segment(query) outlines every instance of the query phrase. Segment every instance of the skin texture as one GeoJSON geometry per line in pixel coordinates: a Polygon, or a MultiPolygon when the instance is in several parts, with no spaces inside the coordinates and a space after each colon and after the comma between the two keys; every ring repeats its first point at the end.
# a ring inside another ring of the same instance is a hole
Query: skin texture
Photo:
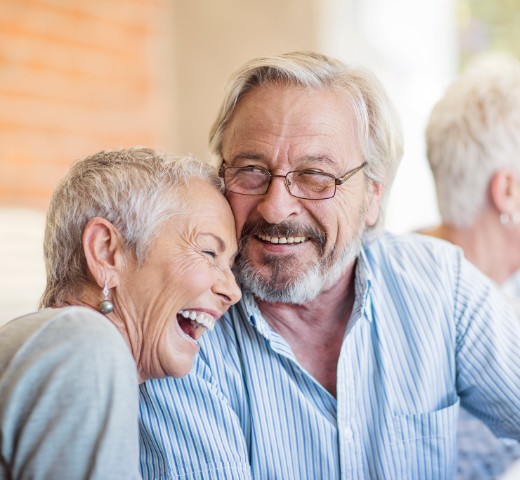
{"type": "Polygon", "coordinates": [[[520,269],[520,251],[517,247],[520,241],[520,224],[513,221],[514,215],[518,216],[520,209],[520,183],[513,172],[508,169],[501,169],[496,172],[491,179],[488,186],[483,206],[471,224],[465,227],[460,227],[444,223],[430,229],[421,231],[421,233],[443,239],[461,247],[467,259],[489,277],[499,284],[504,282],[520,269]],[[500,214],[505,214],[510,220],[506,225],[502,224],[500,220],[500,214]]]}
{"type": "MultiPolygon", "coordinates": [[[[114,305],[114,311],[107,316],[118,328],[128,342],[138,367],[140,381],[168,376],[179,377],[187,374],[199,349],[197,342],[186,333],[198,339],[205,329],[189,327],[181,330],[177,314],[181,310],[191,310],[218,318],[240,299],[241,293],[231,270],[237,247],[232,213],[226,200],[215,188],[200,180],[194,180],[188,187],[179,193],[188,206],[188,214],[171,219],[164,223],[142,266],[138,265],[135,258],[122,247],[119,232],[105,219],[93,219],[87,226],[84,240],[85,250],[94,252],[95,262],[92,271],[101,287],[105,273],[110,290],[110,298],[114,305]]],[[[87,302],[96,306],[94,298],[87,302]]],[[[99,303],[99,288],[96,294],[99,303]]]]}
{"type": "MultiPolygon", "coordinates": [[[[377,220],[382,187],[371,182],[360,172],[338,188],[334,198],[320,201],[303,200],[290,196],[282,179],[274,178],[268,192],[261,196],[245,196],[228,192],[228,198],[235,216],[237,235],[241,238],[240,255],[257,272],[261,280],[275,289],[283,289],[286,284],[305,276],[313,265],[321,265],[325,271],[338,262],[342,252],[361,238],[365,226],[374,224],[377,220]],[[254,233],[266,233],[272,236],[284,236],[285,229],[309,238],[306,242],[295,244],[273,244],[261,241],[254,233]],[[251,231],[250,224],[259,224],[258,228],[251,231]],[[312,231],[322,233],[321,241],[312,231]]],[[[269,84],[254,89],[242,97],[224,134],[222,153],[226,166],[260,165],[277,174],[284,174],[291,170],[309,168],[330,173],[338,178],[364,161],[359,148],[354,118],[348,97],[332,89],[305,89],[300,87],[269,84]]],[[[324,288],[317,296],[301,305],[265,301],[258,302],[262,312],[273,327],[288,341],[300,363],[334,395],[336,390],[336,368],[342,338],[352,309],[354,296],[353,277],[355,257],[343,269],[339,279],[324,288]]]]}

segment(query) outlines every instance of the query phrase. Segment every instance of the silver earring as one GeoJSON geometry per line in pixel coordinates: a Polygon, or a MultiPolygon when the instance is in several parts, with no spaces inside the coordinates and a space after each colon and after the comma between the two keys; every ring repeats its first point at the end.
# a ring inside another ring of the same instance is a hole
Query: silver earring
{"type": "Polygon", "coordinates": [[[103,314],[108,314],[112,312],[114,307],[113,308],[113,304],[108,298],[109,291],[108,286],[106,280],[105,281],[103,290],[104,300],[99,304],[99,308],[100,310],[103,314]]]}
{"type": "Polygon", "coordinates": [[[506,213],[501,213],[499,218],[502,225],[506,225],[509,224],[510,220],[510,215],[506,213]]]}

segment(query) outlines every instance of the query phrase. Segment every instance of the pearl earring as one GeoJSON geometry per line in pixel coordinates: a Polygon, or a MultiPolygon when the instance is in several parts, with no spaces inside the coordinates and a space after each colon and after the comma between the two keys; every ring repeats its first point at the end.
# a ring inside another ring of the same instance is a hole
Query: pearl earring
{"type": "Polygon", "coordinates": [[[113,304],[108,298],[109,291],[108,286],[106,280],[105,281],[103,290],[104,300],[99,304],[99,308],[102,313],[106,315],[107,314],[111,313],[113,310],[113,304]]]}
{"type": "Polygon", "coordinates": [[[501,213],[499,218],[502,225],[506,225],[510,222],[510,218],[509,214],[505,213],[501,213]]]}

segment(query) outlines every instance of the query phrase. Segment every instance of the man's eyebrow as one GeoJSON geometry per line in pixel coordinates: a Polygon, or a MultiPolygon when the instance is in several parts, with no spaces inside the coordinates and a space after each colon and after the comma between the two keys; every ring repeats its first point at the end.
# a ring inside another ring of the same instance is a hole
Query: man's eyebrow
{"type": "MultiPolygon", "coordinates": [[[[334,165],[337,163],[333,158],[328,155],[319,154],[317,155],[306,155],[299,157],[295,159],[299,162],[322,162],[327,164],[334,165]]],[[[263,154],[255,152],[245,152],[241,152],[237,154],[232,157],[225,160],[232,163],[238,160],[265,160],[268,158],[263,154]]]]}
{"type": "Polygon", "coordinates": [[[337,163],[334,159],[327,155],[308,155],[298,158],[298,161],[305,162],[322,162],[327,164],[334,165],[337,163]]]}
{"type": "Polygon", "coordinates": [[[238,160],[264,160],[266,159],[265,155],[256,152],[252,152],[244,151],[246,152],[241,152],[236,154],[231,157],[226,159],[227,161],[232,163],[237,161],[238,160]]]}

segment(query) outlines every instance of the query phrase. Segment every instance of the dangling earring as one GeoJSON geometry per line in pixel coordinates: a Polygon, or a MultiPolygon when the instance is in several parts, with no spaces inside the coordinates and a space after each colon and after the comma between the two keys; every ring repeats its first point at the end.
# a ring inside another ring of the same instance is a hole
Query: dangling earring
{"type": "Polygon", "coordinates": [[[106,279],[105,281],[103,290],[104,300],[99,304],[99,308],[102,313],[106,315],[107,314],[111,313],[113,310],[113,304],[108,298],[109,291],[106,279]]]}
{"type": "Polygon", "coordinates": [[[510,221],[510,215],[506,213],[501,213],[499,218],[502,225],[507,225],[510,221]]]}

